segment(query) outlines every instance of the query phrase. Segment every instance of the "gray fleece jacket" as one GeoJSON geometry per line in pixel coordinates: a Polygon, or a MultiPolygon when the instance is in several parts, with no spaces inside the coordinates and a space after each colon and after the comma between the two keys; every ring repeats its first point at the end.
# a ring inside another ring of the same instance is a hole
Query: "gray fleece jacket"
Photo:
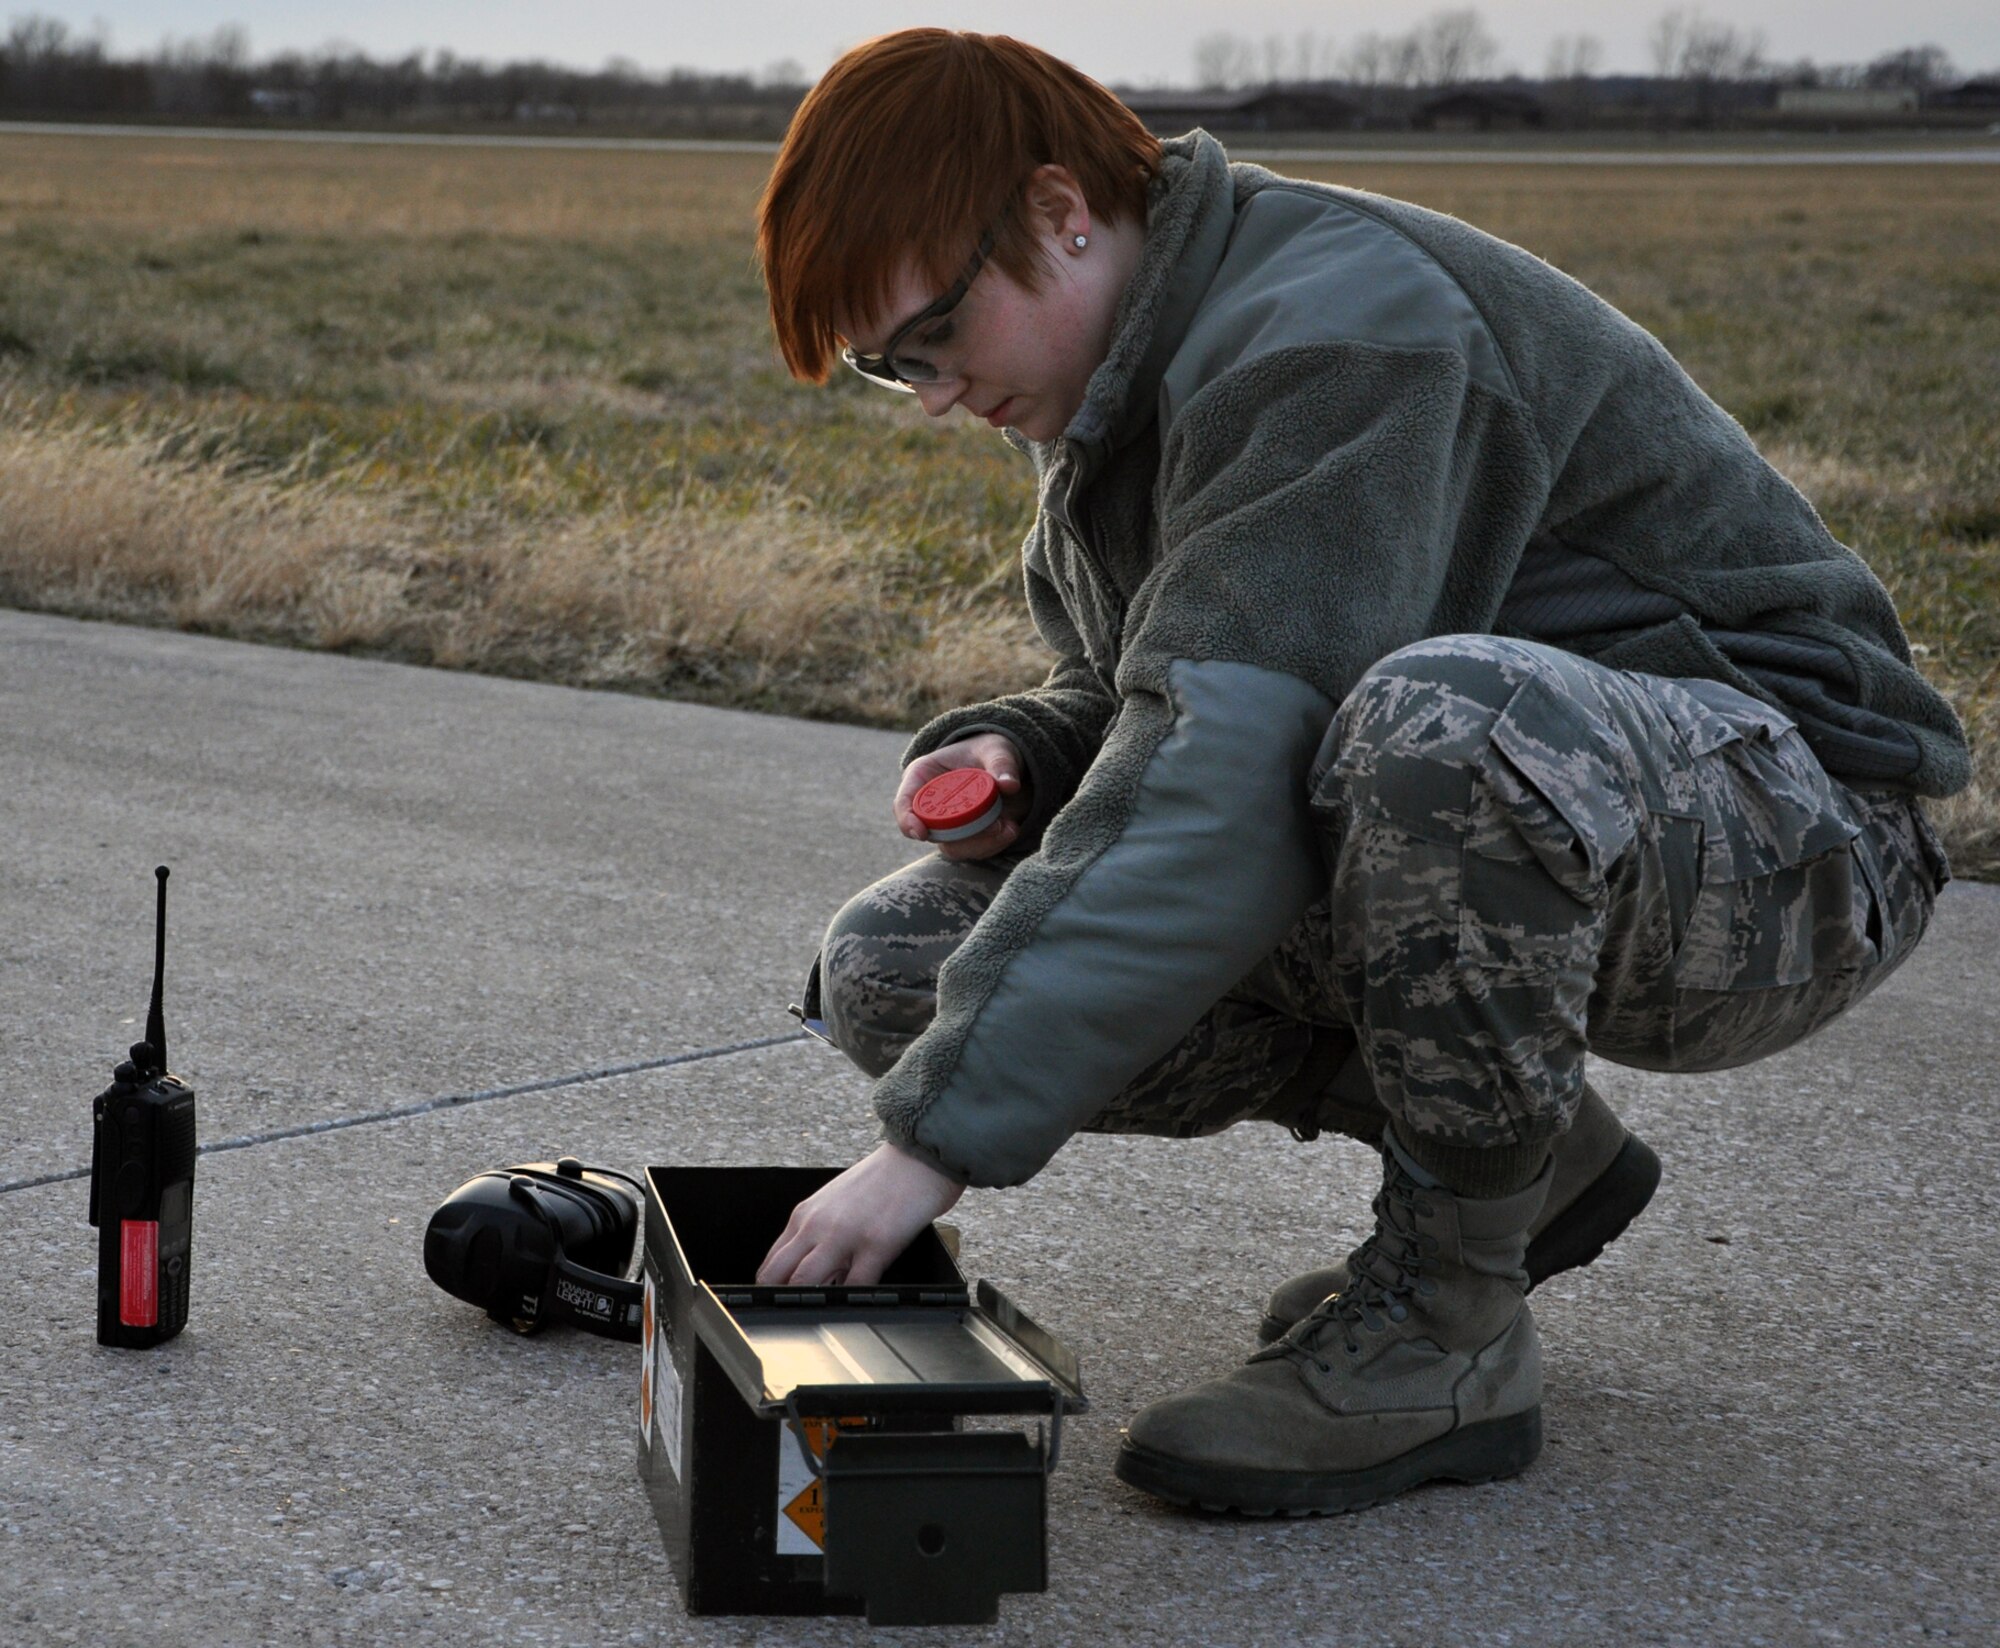
{"type": "Polygon", "coordinates": [[[1951,708],[1918,674],[1886,590],[1650,335],[1545,262],[1456,220],[1393,200],[1235,165],[1201,132],[1171,142],[1149,203],[1145,249],[1080,412],[1055,442],[1023,442],[1039,475],[1039,509],[1023,553],[1029,611],[1058,660],[1043,687],[947,714],[918,733],[906,760],[979,729],[1004,732],[1021,751],[1033,789],[1027,856],[940,976],[937,1017],[874,1090],[887,1135],[963,1181],[1020,1183],[1287,934],[1323,881],[1306,809],[1307,769],[1338,705],[1370,663],[1435,634],[1506,632],[1559,645],[1614,667],[1725,681],[1793,715],[1829,770],[1853,784],[1940,796],[1969,781],[1968,747],[1951,708]]]}

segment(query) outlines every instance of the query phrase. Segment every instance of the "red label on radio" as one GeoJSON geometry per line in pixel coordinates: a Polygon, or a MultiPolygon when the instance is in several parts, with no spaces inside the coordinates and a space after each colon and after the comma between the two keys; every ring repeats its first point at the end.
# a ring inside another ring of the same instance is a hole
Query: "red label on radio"
{"type": "Polygon", "coordinates": [[[121,1226],[121,1264],[120,1323],[125,1326],[148,1327],[158,1326],[158,1221],[125,1220],[121,1226]]]}

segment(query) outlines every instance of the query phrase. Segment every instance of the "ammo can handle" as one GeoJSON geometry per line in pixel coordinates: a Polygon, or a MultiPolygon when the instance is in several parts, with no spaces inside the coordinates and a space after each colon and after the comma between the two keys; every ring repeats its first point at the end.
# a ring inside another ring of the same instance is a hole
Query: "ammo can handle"
{"type": "MultiPolygon", "coordinates": [[[[1052,1382],[1043,1386],[1050,1396],[1050,1423],[1046,1435],[1039,1423],[1036,1429],[1038,1450],[1042,1453],[1044,1477],[1052,1476],[1059,1460],[1064,1411],[1063,1394],[1052,1382]]],[[[826,1471],[807,1440],[795,1390],[785,1398],[785,1426],[796,1438],[807,1468],[815,1479],[823,1479],[826,1471]]]]}

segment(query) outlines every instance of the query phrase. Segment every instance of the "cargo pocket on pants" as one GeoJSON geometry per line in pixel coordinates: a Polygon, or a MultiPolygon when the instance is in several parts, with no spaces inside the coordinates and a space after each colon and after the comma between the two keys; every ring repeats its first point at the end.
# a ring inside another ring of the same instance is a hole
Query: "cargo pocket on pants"
{"type": "Polygon", "coordinates": [[[1779,713],[1745,697],[1746,714],[1734,722],[1691,698],[1674,702],[1669,710],[1694,756],[1703,839],[1699,887],[1671,972],[1680,988],[1716,992],[1770,990],[1823,981],[1828,999],[1809,1015],[1817,1019],[1839,1010],[1878,951],[1869,933],[1880,898],[1869,879],[1865,856],[1853,849],[1860,829],[1793,724],[1779,713]]]}
{"type": "Polygon", "coordinates": [[[1631,783],[1611,760],[1616,738],[1585,712],[1538,679],[1527,681],[1495,722],[1472,792],[1464,857],[1458,956],[1462,964],[1518,974],[1571,972],[1587,980],[1600,944],[1611,869],[1632,843],[1638,826],[1631,783]]]}

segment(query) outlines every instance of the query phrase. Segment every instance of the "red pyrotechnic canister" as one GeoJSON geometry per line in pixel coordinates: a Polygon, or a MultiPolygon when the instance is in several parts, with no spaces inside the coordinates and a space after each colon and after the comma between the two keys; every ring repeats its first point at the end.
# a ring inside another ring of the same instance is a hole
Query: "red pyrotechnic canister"
{"type": "Polygon", "coordinates": [[[951,770],[923,784],[911,802],[913,812],[934,842],[948,842],[976,836],[999,818],[1003,805],[996,781],[986,770],[974,767],[951,770]]]}

